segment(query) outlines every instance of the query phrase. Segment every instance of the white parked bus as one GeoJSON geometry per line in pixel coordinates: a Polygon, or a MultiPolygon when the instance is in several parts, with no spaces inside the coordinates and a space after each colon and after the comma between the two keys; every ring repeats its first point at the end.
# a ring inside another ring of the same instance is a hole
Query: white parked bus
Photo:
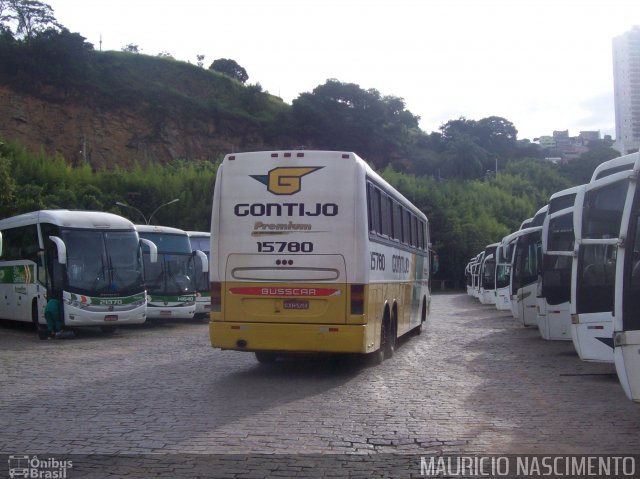
{"type": "Polygon", "coordinates": [[[590,182],[577,192],[574,213],[574,227],[577,252],[574,256],[572,264],[571,318],[572,322],[571,332],[574,345],[581,359],[586,361],[607,362],[614,362],[613,326],[616,273],[616,260],[620,243],[622,221],[634,166],[632,154],[602,163],[595,169],[590,182]]]}
{"type": "Polygon", "coordinates": [[[510,283],[512,266],[511,262],[513,256],[512,252],[513,242],[504,243],[504,238],[496,249],[495,293],[495,304],[497,310],[507,311],[511,310],[511,290],[510,283]]]}
{"type": "Polygon", "coordinates": [[[475,261],[475,257],[469,261],[465,268],[465,279],[467,291],[467,294],[470,296],[472,293],[473,284],[472,269],[473,264],[475,261]]]}
{"type": "Polygon", "coordinates": [[[544,221],[542,232],[542,262],[538,288],[538,315],[537,320],[541,338],[548,340],[571,340],[571,321],[570,306],[572,277],[571,272],[575,241],[573,221],[574,204],[577,192],[582,187],[578,186],[560,191],[550,196],[548,213],[544,221]]]}
{"type": "MultiPolygon", "coordinates": [[[[48,294],[61,300],[63,307],[63,322],[66,327],[83,326],[101,326],[104,331],[112,331],[117,325],[143,323],[146,319],[146,302],[140,241],[133,224],[124,218],[113,214],[93,211],[42,210],[0,220],[0,295],[4,298],[0,305],[0,317],[20,321],[31,321],[37,325],[44,325],[44,310],[48,294]]],[[[155,245],[146,243],[152,254],[155,261],[155,245]]]]}
{"type": "Polygon", "coordinates": [[[430,305],[430,248],[427,217],[353,153],[322,151],[268,151],[227,155],[218,169],[212,210],[212,252],[210,260],[212,288],[210,339],[213,347],[255,352],[259,362],[271,362],[282,352],[374,353],[377,362],[393,354],[397,337],[412,331],[419,332],[427,319],[430,305]]]}
{"type": "Polygon", "coordinates": [[[485,252],[483,251],[477,255],[475,261],[472,266],[472,296],[479,300],[480,298],[481,278],[480,274],[485,252]]]}
{"type": "MultiPolygon", "coordinates": [[[[211,298],[211,293],[208,270],[203,271],[202,264],[200,261],[195,261],[195,268],[196,305],[196,316],[208,316],[210,312],[211,298]]],[[[207,265],[210,252],[211,237],[210,232],[191,231],[187,231],[190,240],[192,251],[201,250],[207,257],[207,265]]]]}
{"type": "Polygon", "coordinates": [[[523,222],[520,229],[503,239],[503,245],[506,246],[513,242],[512,253],[512,265],[510,281],[511,293],[511,308],[513,317],[524,326],[537,326],[537,291],[538,277],[541,261],[541,233],[548,206],[546,205],[538,211],[534,217],[523,222]]]}
{"type": "Polygon", "coordinates": [[[169,318],[190,319],[194,317],[196,309],[195,268],[195,261],[201,262],[203,271],[208,271],[208,261],[205,254],[200,250],[193,251],[187,233],[180,229],[163,226],[149,225],[136,225],[139,236],[152,242],[157,246],[157,253],[158,259],[155,264],[150,261],[149,249],[143,247],[144,269],[144,278],[147,289],[147,316],[152,319],[157,318],[169,318]]]}
{"type": "Polygon", "coordinates": [[[616,167],[629,162],[633,163],[633,174],[617,173],[618,181],[628,185],[627,194],[619,238],[617,257],[614,318],[614,360],[618,377],[627,397],[636,402],[640,402],[640,239],[640,189],[637,179],[640,173],[640,153],[635,153],[608,162],[610,167],[616,167]]]}
{"type": "Polygon", "coordinates": [[[495,281],[496,259],[496,250],[499,244],[500,243],[494,243],[489,245],[485,248],[483,260],[480,269],[480,286],[479,299],[482,304],[490,304],[495,305],[496,298],[495,293],[495,281]]]}

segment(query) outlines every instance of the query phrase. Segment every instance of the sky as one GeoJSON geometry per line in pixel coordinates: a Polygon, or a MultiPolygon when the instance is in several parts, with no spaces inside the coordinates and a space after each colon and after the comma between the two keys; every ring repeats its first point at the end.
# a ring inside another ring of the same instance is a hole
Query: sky
{"type": "Polygon", "coordinates": [[[429,134],[450,120],[463,117],[471,121],[497,115],[514,123],[520,139],[551,135],[554,130],[568,130],[572,137],[584,130],[599,130],[602,135],[615,135],[612,63],[612,39],[640,24],[640,0],[179,0],[43,0],[53,8],[56,19],[72,32],[79,33],[98,50],[120,50],[130,43],[138,46],[142,54],[155,55],[166,51],[176,59],[197,64],[197,55],[205,55],[205,69],[217,58],[232,58],[248,72],[248,84],[259,83],[264,90],[289,102],[331,79],[405,99],[406,109],[420,117],[420,127],[429,134]]]}

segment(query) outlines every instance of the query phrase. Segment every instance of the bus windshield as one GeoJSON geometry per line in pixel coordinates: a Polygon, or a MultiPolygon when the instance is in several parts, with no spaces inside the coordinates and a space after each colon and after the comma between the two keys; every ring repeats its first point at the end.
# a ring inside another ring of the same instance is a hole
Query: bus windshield
{"type": "Polygon", "coordinates": [[[142,263],[139,254],[139,240],[135,231],[106,231],[62,229],[61,234],[67,248],[68,255],[67,262],[67,281],[70,290],[77,293],[92,295],[133,294],[144,290],[144,284],[142,274],[142,263]]]}
{"type": "Polygon", "coordinates": [[[203,252],[208,255],[210,251],[210,237],[196,237],[192,236],[190,239],[192,250],[199,250],[203,252]]]}
{"type": "Polygon", "coordinates": [[[553,252],[569,252],[574,250],[575,239],[573,225],[573,213],[571,212],[554,218],[549,221],[548,236],[548,243],[547,250],[553,252]]]}
{"type": "Polygon", "coordinates": [[[585,195],[582,238],[599,239],[616,238],[619,236],[623,209],[625,204],[628,185],[628,181],[620,181],[589,192],[585,195]]]}
{"type": "Polygon", "coordinates": [[[179,295],[194,292],[194,287],[192,279],[194,276],[194,263],[192,254],[181,254],[163,253],[159,254],[157,263],[151,263],[149,259],[149,253],[144,253],[144,264],[147,289],[149,293],[160,294],[179,295]]]}

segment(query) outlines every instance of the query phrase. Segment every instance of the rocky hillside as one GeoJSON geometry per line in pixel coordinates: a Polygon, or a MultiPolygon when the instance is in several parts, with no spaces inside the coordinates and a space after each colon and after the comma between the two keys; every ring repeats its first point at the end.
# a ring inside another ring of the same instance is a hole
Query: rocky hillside
{"type": "Polygon", "coordinates": [[[281,100],[261,91],[260,87],[243,85],[220,74],[185,63],[173,60],[112,52],[99,54],[94,53],[78,73],[71,74],[69,69],[59,78],[48,77],[34,67],[25,72],[23,63],[11,74],[2,72],[0,84],[0,140],[18,143],[34,153],[44,150],[48,154],[60,154],[73,165],[87,162],[95,168],[153,161],[164,162],[176,159],[215,160],[222,154],[241,149],[269,148],[277,140],[267,137],[264,125],[280,112],[289,108],[281,100]]]}
{"type": "Polygon", "coordinates": [[[195,119],[178,115],[170,115],[154,119],[138,109],[120,108],[106,109],[79,98],[69,102],[54,102],[16,92],[6,87],[0,87],[0,137],[8,141],[19,143],[36,152],[42,148],[48,154],[58,153],[75,165],[86,162],[96,167],[137,162],[145,163],[152,159],[156,161],[164,162],[174,159],[215,159],[219,154],[232,151],[239,145],[252,144],[259,145],[263,143],[259,131],[246,131],[245,125],[238,125],[238,136],[220,132],[216,120],[195,119]]]}

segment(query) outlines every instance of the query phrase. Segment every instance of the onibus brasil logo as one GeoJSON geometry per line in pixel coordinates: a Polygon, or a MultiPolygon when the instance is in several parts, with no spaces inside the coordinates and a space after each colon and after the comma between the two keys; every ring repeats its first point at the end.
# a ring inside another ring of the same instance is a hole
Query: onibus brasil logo
{"type": "Polygon", "coordinates": [[[9,477],[13,479],[17,477],[32,478],[64,479],[68,477],[67,474],[68,469],[72,469],[73,465],[71,460],[62,460],[51,457],[41,458],[37,456],[21,455],[11,455],[8,457],[9,477]]]}
{"type": "Polygon", "coordinates": [[[253,178],[267,186],[267,190],[272,193],[278,195],[291,195],[300,191],[301,187],[302,177],[320,169],[324,167],[278,167],[269,171],[267,175],[249,175],[253,178]]]}

